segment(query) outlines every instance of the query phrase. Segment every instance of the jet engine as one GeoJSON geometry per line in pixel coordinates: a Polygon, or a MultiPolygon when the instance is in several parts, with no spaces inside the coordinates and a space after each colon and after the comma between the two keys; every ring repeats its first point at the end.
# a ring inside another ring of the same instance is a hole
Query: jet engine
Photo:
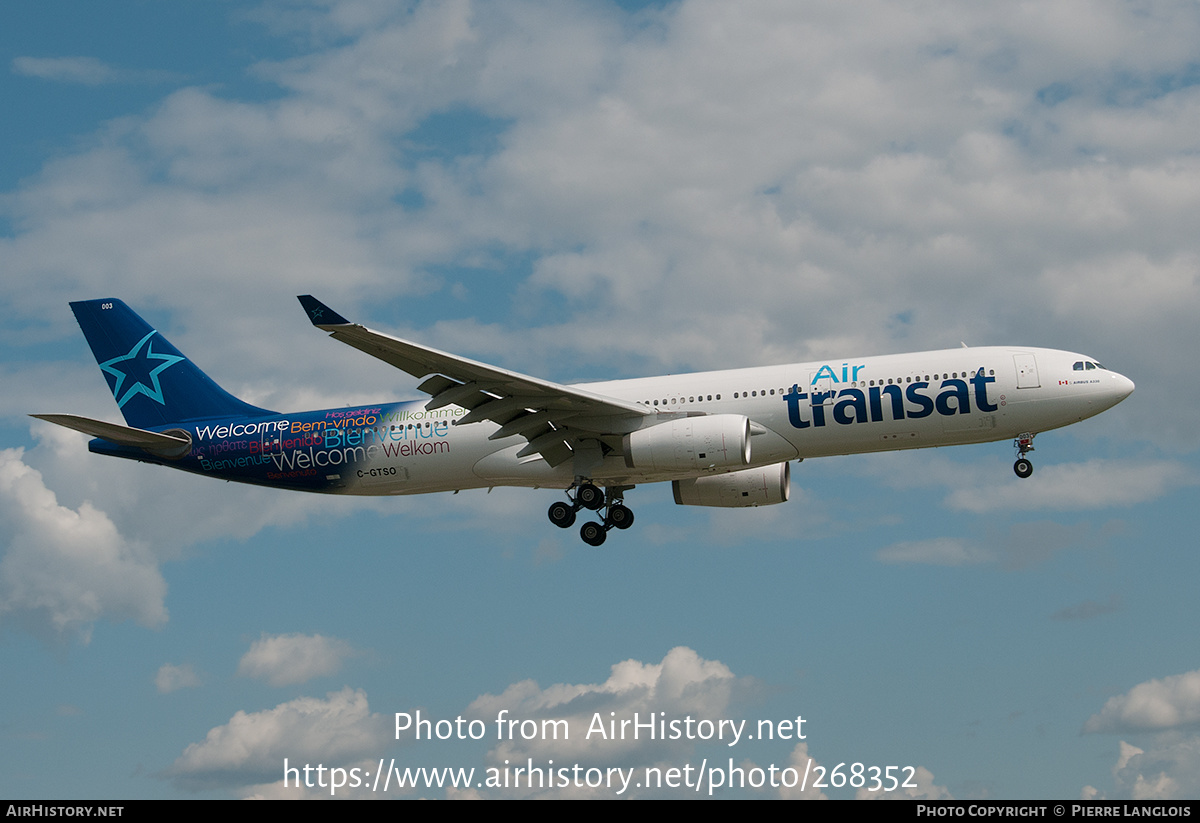
{"type": "Polygon", "coordinates": [[[788,462],[784,462],[760,468],[747,469],[723,474],[673,481],[672,485],[675,501],[678,505],[689,505],[719,507],[750,507],[775,504],[788,501],[790,494],[790,468],[788,462]]]}
{"type": "Polygon", "coordinates": [[[749,464],[751,453],[751,435],[749,419],[743,415],[722,414],[688,417],[658,424],[626,434],[622,440],[626,467],[647,470],[677,471],[682,470],[732,468],[749,464]]]}

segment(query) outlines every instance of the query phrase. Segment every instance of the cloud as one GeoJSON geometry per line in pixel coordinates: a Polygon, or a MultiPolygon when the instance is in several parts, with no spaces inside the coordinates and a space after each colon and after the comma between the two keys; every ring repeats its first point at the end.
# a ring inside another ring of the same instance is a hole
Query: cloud
{"type": "Polygon", "coordinates": [[[95,58],[82,56],[78,57],[43,58],[27,56],[19,56],[12,60],[12,69],[16,74],[42,79],[87,85],[100,85],[117,81],[121,75],[120,71],[95,58]]]}
{"type": "Polygon", "coordinates": [[[937,538],[929,540],[906,541],[883,548],[876,552],[876,559],[886,564],[918,563],[923,564],[956,566],[983,563],[992,559],[991,555],[965,540],[956,538],[937,538]]]}
{"type": "Polygon", "coordinates": [[[1185,800],[1195,798],[1200,791],[1200,737],[1193,735],[1183,736],[1171,733],[1154,737],[1143,749],[1121,740],[1119,746],[1119,755],[1112,769],[1115,791],[1110,795],[1091,786],[1085,786],[1081,793],[1082,799],[1185,800]]]}
{"type": "MultiPolygon", "coordinates": [[[[308,516],[318,511],[324,516],[373,505],[369,500],[313,498],[298,494],[282,494],[277,490],[216,483],[181,472],[145,465],[135,461],[88,455],[85,435],[36,420],[31,429],[39,445],[25,453],[25,461],[35,466],[60,499],[89,502],[106,513],[119,532],[132,543],[150,547],[159,561],[178,558],[189,545],[217,537],[249,538],[268,526],[293,527],[303,524],[308,516]],[[187,511],[180,511],[179,500],[189,500],[187,511]],[[81,464],[90,470],[80,471],[81,464]]],[[[100,394],[97,416],[113,418],[111,395],[100,394]]],[[[98,369],[88,374],[98,387],[103,385],[98,369]]]]}
{"type": "MultiPolygon", "coordinates": [[[[711,720],[714,725],[729,717],[731,701],[752,687],[752,679],[735,676],[725,664],[703,658],[690,648],[680,646],[670,650],[659,663],[645,663],[631,659],[612,665],[610,676],[600,684],[556,684],[543,688],[530,679],[514,683],[498,695],[483,694],[468,706],[463,716],[483,720],[492,731],[502,712],[505,719],[521,721],[486,756],[489,766],[503,767],[504,762],[521,763],[531,758],[536,762],[576,763],[586,767],[619,767],[626,770],[659,765],[665,770],[677,765],[700,741],[681,732],[677,739],[648,740],[645,729],[635,740],[631,726],[635,713],[642,724],[654,720],[684,724],[690,716],[694,731],[701,720],[711,720]],[[522,735],[522,729],[529,733],[536,725],[537,735],[522,735]]],[[[613,797],[613,791],[570,786],[564,789],[526,789],[502,794],[574,797],[613,797]]],[[[729,726],[724,726],[724,738],[715,744],[723,747],[731,741],[729,726]]],[[[653,792],[650,786],[639,791],[631,787],[625,795],[653,792]]]]}
{"type": "Polygon", "coordinates": [[[162,625],[167,619],[165,601],[167,586],[148,547],[123,537],[106,514],[85,501],[76,510],[59,505],[55,493],[45,486],[41,473],[25,464],[21,448],[0,450],[0,532],[5,550],[0,562],[0,616],[17,616],[37,633],[77,637],[86,643],[90,639],[92,623],[100,619],[131,619],[150,627],[162,625]]]}
{"type": "Polygon", "coordinates": [[[901,456],[867,455],[858,458],[856,470],[900,490],[943,487],[947,489],[944,503],[948,508],[978,514],[1015,510],[1034,511],[1086,511],[1134,506],[1155,500],[1198,482],[1194,468],[1183,460],[1143,458],[1118,459],[1096,458],[1074,463],[1052,462],[1037,464],[1032,477],[1021,479],[1014,476],[1010,465],[993,458],[966,462],[948,457],[938,451],[922,450],[901,456]],[[897,460],[904,461],[903,471],[897,471],[897,460]]]}
{"type": "Polygon", "coordinates": [[[177,665],[169,664],[163,664],[155,675],[155,684],[159,693],[165,694],[186,688],[194,688],[200,686],[202,682],[200,677],[190,664],[177,665]]]}
{"type": "Polygon", "coordinates": [[[57,82],[94,86],[118,83],[157,83],[176,82],[182,79],[181,75],[174,72],[155,70],[133,70],[114,67],[96,58],[84,56],[46,58],[42,57],[18,56],[13,59],[11,66],[14,74],[57,82]]]}
{"type": "MultiPolygon", "coordinates": [[[[1193,18],[1176,12],[1152,23],[1162,48],[1137,49],[1146,21],[1117,6],[1096,11],[1098,28],[1117,33],[1095,49],[1079,50],[1075,26],[1034,38],[1012,18],[985,7],[948,14],[876,5],[872,24],[747,3],[735,14],[711,2],[679,3],[625,18],[602,6],[519,3],[424,3],[402,11],[340,3],[303,12],[313,49],[297,59],[258,65],[254,74],[282,89],[272,101],[229,101],[197,88],[183,89],[70,166],[76,195],[105,179],[130,196],[47,197],[68,192],[51,172],[20,197],[33,219],[13,246],[23,266],[44,266],[88,282],[118,282],[205,318],[231,292],[256,316],[281,282],[338,282],[344,294],[397,296],[429,285],[490,294],[495,277],[536,329],[501,329],[499,350],[564,364],[621,362],[623,368],[767,362],[894,346],[892,316],[909,313],[905,334],[932,342],[1037,326],[1048,318],[1004,298],[1021,283],[1058,293],[1072,283],[1094,302],[1051,301],[1057,321],[1090,316],[1097,300],[1116,315],[1135,286],[1121,280],[1090,290],[1089,273],[1119,271],[1123,255],[1183,261],[1161,267],[1147,310],[1185,294],[1193,241],[1178,217],[1164,232],[1160,218],[1191,212],[1179,203],[1200,171],[1156,147],[1130,146],[1116,168],[1091,159],[1114,139],[1092,115],[1107,113],[1106,84],[1128,90],[1186,67],[1193,18]],[[431,153],[422,131],[443,121],[454,111],[486,124],[494,139],[431,153]],[[1039,107],[1032,92],[1056,82],[1077,90],[1070,106],[1039,107]],[[997,311],[967,317],[955,309],[965,290],[997,311]],[[164,268],[184,273],[185,294],[155,284],[164,268]],[[732,300],[715,307],[707,295],[729,286],[730,271],[738,274],[732,300]],[[510,252],[530,263],[514,275],[505,263],[510,252]],[[420,199],[416,210],[395,202],[404,191],[420,199]],[[445,282],[429,272],[448,265],[457,272],[445,282]],[[331,48],[327,32],[346,32],[331,48]],[[1138,69],[1116,69],[1133,56],[1138,69]]],[[[1170,132],[1184,134],[1196,103],[1185,90],[1156,91],[1150,116],[1170,132]]],[[[258,16],[294,33],[295,19],[276,8],[258,16]]],[[[459,326],[457,344],[477,351],[470,328],[459,326]]]]}
{"type": "Polygon", "coordinates": [[[602,737],[593,723],[599,718],[607,736],[609,719],[631,720],[636,711],[643,722],[653,714],[665,711],[667,718],[722,718],[738,688],[747,688],[748,681],[736,677],[724,664],[702,658],[690,648],[680,646],[669,651],[660,663],[644,663],[631,659],[613,665],[608,680],[597,684],[556,684],[543,689],[531,680],[515,683],[498,695],[484,694],[471,703],[466,713],[492,723],[506,709],[507,717],[536,720],[566,720],[568,731],[563,740],[523,739],[507,740],[488,753],[492,762],[547,755],[629,765],[688,747],[690,743],[651,742],[632,739],[632,733],[619,738],[602,737]]]}
{"type": "MultiPolygon", "coordinates": [[[[1080,49],[1076,25],[1031,37],[1023,23],[990,9],[874,7],[872,25],[750,2],[733,14],[718,4],[695,0],[625,15],[587,4],[421,3],[409,10],[340,2],[301,11],[266,8],[256,18],[310,39],[307,54],[254,67],[254,76],[280,89],[267,100],[237,100],[200,87],[179,88],[152,110],[103,130],[87,150],[51,163],[12,196],[20,230],[0,245],[0,268],[55,286],[35,294],[9,288],[13,308],[41,319],[67,294],[110,292],[172,307],[183,327],[205,332],[202,353],[228,366],[232,390],[269,406],[365,397],[385,368],[308,341],[302,357],[290,357],[306,329],[280,321],[279,289],[327,289],[347,314],[417,295],[437,298],[443,317],[405,330],[441,349],[496,356],[523,371],[570,378],[597,371],[639,374],[955,344],[960,339],[1040,342],[1047,334],[1118,349],[1142,372],[1171,373],[1140,330],[1145,316],[1191,318],[1200,307],[1194,280],[1199,250],[1185,217],[1196,207],[1200,165],[1188,156],[1200,95],[1162,79],[1186,75],[1195,16],[1173,9],[1150,23],[1118,5],[1095,10],[1095,27],[1107,34],[1094,48],[1080,49]],[[1036,91],[1048,88],[1072,90],[1052,107],[1036,91]],[[1139,289],[1133,263],[1154,285],[1139,289]]],[[[1049,496],[1025,487],[1017,502],[1077,508],[1157,493],[1135,477],[1125,492],[1107,490],[1089,502],[1059,483],[1049,496]]],[[[1200,401],[1200,387],[1177,386],[1152,436],[1196,437],[1183,410],[1200,401]]],[[[953,504],[973,511],[1003,505],[988,486],[957,492],[953,504]]]]}
{"type": "MultiPolygon", "coordinates": [[[[946,787],[934,784],[934,775],[923,766],[917,766],[910,775],[906,768],[899,770],[900,787],[892,791],[886,790],[890,782],[886,778],[886,774],[879,779],[885,783],[882,787],[872,790],[868,785],[856,790],[855,800],[950,800],[954,799],[946,787]]],[[[868,774],[868,780],[873,784],[872,776],[868,774]]]]}
{"type": "Polygon", "coordinates": [[[1081,463],[1048,465],[1037,469],[1031,478],[1019,480],[978,475],[946,496],[946,505],[951,508],[980,513],[1011,509],[1034,510],[1091,510],[1135,505],[1158,498],[1182,485],[1191,485],[1196,482],[1187,468],[1174,460],[1117,460],[1095,459],[1081,463]]]}
{"type": "Polygon", "coordinates": [[[1121,598],[1114,594],[1109,597],[1107,601],[1101,602],[1090,600],[1086,600],[1080,603],[1060,610],[1051,615],[1051,619],[1058,620],[1085,620],[1119,611],[1124,607],[1121,598]]]}
{"type": "Polygon", "coordinates": [[[239,662],[238,675],[266,681],[273,686],[282,686],[302,683],[314,678],[333,674],[340,668],[343,661],[355,653],[354,649],[343,640],[316,635],[287,634],[283,635],[268,635],[264,633],[259,640],[255,641],[239,662]]]}
{"type": "Polygon", "coordinates": [[[289,764],[322,763],[327,766],[352,764],[377,754],[388,741],[389,729],[386,717],[370,713],[366,693],[346,687],[339,692],[330,692],[325,699],[302,697],[256,713],[237,712],[228,723],[211,729],[203,742],[190,744],[162,776],[170,779],[182,788],[193,791],[221,788],[244,788],[282,780],[285,758],[289,764]]]}
{"type": "Polygon", "coordinates": [[[1089,524],[1065,525],[1051,520],[1011,524],[1006,531],[976,540],[946,537],[896,543],[878,550],[875,555],[876,559],[886,564],[903,564],[908,563],[949,566],[956,566],[995,563],[1009,571],[1021,569],[1044,562],[1058,552],[1085,543],[1107,540],[1113,527],[1107,524],[1096,530],[1089,524]]]}
{"type": "MultiPolygon", "coordinates": [[[[1091,716],[1083,727],[1083,733],[1137,734],[1142,736],[1139,747],[1120,740],[1119,756],[1112,770],[1116,797],[1139,799],[1188,799],[1200,793],[1200,701],[1200,670],[1142,682],[1124,694],[1110,698],[1099,712],[1091,716]]],[[[1099,798],[1103,793],[1089,785],[1083,792],[1099,798]]]]}
{"type": "Polygon", "coordinates": [[[1152,680],[1136,685],[1126,694],[1110,698],[1101,710],[1086,722],[1083,729],[1084,733],[1154,731],[1186,726],[1200,721],[1200,670],[1152,680]]]}
{"type": "MultiPolygon", "coordinates": [[[[795,800],[828,800],[828,796],[820,789],[815,786],[816,780],[809,780],[807,786],[798,784],[789,788],[785,786],[779,788],[778,792],[780,799],[795,800]]],[[[788,766],[801,775],[813,775],[810,766],[815,767],[821,765],[814,760],[809,764],[810,757],[807,743],[801,742],[795,746],[790,756],[788,766]]]]}

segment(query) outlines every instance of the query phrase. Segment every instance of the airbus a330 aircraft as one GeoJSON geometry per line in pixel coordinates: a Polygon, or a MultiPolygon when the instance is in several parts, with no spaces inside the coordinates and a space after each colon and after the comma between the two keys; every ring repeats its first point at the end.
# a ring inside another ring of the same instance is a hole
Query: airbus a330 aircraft
{"type": "Polygon", "coordinates": [[[88,450],[229,480],[303,491],[368,495],[400,495],[500,486],[565,488],[567,498],[550,506],[549,518],[557,527],[570,528],[581,508],[599,513],[579,529],[583,541],[598,547],[610,529],[628,529],[634,518],[622,497],[637,484],[671,481],[676,504],[739,508],[780,503],[789,499],[789,461],[822,456],[1014,440],[1017,476],[1030,477],[1034,434],[1089,418],[1119,403],[1134,390],[1133,382],[1081,354],[1029,347],[970,348],[570,385],[561,385],[470,360],[366,329],[307,295],[298,298],[315,327],[420,379],[428,400],[283,414],[249,405],[224,391],[119,299],[101,299],[70,304],[128,426],[71,415],[32,415],[94,436],[88,450]]]}

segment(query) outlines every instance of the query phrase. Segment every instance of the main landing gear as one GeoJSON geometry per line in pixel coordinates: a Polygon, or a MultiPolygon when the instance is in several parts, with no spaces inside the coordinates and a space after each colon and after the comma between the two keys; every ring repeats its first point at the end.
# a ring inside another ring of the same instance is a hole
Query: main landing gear
{"type": "Polygon", "coordinates": [[[588,480],[574,485],[567,491],[569,502],[558,501],[551,505],[548,511],[548,517],[553,524],[561,528],[569,528],[575,523],[577,511],[584,508],[594,511],[604,510],[601,522],[586,522],[581,526],[580,535],[583,541],[593,546],[600,546],[605,541],[608,529],[628,529],[634,522],[634,513],[623,504],[623,492],[627,487],[608,487],[604,492],[588,480]]]}
{"type": "Polygon", "coordinates": [[[1036,433],[1023,433],[1014,440],[1014,445],[1018,454],[1018,458],[1014,464],[1014,471],[1018,477],[1023,479],[1031,476],[1033,472],[1033,465],[1031,461],[1026,458],[1026,454],[1034,450],[1033,441],[1036,433]]]}

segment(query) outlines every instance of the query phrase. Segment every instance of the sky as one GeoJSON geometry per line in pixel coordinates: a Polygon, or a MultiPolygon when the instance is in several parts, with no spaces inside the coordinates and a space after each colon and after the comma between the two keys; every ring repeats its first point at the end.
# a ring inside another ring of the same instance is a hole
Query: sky
{"type": "Polygon", "coordinates": [[[1200,307],[1200,9],[1193,2],[853,3],[682,0],[674,3],[282,0],[188,4],[17,0],[0,28],[0,341],[0,672],[0,796],[48,798],[430,797],[1193,798],[1200,796],[1200,553],[1195,552],[1199,383],[1188,378],[1200,307]],[[309,293],[367,326],[524,373],[566,383],[980,345],[1040,346],[1083,352],[1135,381],[1137,392],[1106,414],[1038,437],[1033,478],[1017,480],[1010,443],[812,460],[793,465],[791,501],[748,511],[678,507],[662,484],[628,493],[638,523],[594,549],[548,523],[545,510],[562,492],[509,489],[387,499],[346,499],[238,486],[87,453],[86,437],[27,417],[57,412],[120,420],[67,302],[121,297],[223,386],[254,405],[289,411],[421,397],[415,379],[314,332],[293,296],[309,293]],[[841,769],[844,786],[706,786],[396,787],[283,786],[285,762],[371,773],[385,767],[495,769],[531,762],[608,772],[719,764],[751,775],[841,769]],[[754,739],[604,740],[590,724],[634,715],[745,722],[754,739]],[[418,740],[395,720],[478,720],[480,739],[418,740]],[[565,720],[571,740],[503,738],[499,712],[516,719],[565,720]],[[855,763],[901,775],[909,785],[885,792],[848,778],[855,763]]]}

